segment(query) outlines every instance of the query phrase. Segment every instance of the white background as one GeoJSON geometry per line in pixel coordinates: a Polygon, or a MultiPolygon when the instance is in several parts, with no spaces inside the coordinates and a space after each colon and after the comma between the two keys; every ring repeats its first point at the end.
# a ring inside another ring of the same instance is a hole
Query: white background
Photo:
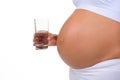
{"type": "Polygon", "coordinates": [[[50,47],[46,50],[40,50],[36,51],[32,41],[34,32],[34,25],[33,21],[34,17],[45,16],[49,16],[50,24],[49,26],[50,32],[58,34],[60,29],[65,21],[71,14],[74,10],[75,7],[74,6],[72,2],[72,0],[0,0],[0,80],[68,80],[69,78],[69,67],[63,62],[59,56],[58,52],[56,47],[50,47]]]}

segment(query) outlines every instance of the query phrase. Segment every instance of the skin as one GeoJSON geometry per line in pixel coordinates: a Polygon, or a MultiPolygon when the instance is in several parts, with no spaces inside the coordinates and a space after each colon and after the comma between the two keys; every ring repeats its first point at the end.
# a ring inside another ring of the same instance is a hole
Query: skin
{"type": "MultiPolygon", "coordinates": [[[[55,34],[49,33],[48,42],[49,40],[49,46],[56,46],[57,44],[57,48],[61,58],[63,59],[63,61],[71,67],[76,69],[88,67],[105,60],[114,59],[120,58],[120,23],[110,19],[102,16],[85,10],[80,10],[78,9],[73,12],[73,13],[67,20],[62,27],[60,32],[58,36],[55,34]]],[[[36,39],[34,35],[34,47],[35,45],[35,39],[36,39]]]]}
{"type": "MultiPolygon", "coordinates": [[[[56,46],[57,42],[57,39],[58,35],[56,34],[49,33],[48,36],[49,34],[48,39],[48,46],[56,46]]],[[[36,33],[34,34],[33,43],[34,41],[33,46],[35,46],[37,45],[37,40],[36,33]]]]}

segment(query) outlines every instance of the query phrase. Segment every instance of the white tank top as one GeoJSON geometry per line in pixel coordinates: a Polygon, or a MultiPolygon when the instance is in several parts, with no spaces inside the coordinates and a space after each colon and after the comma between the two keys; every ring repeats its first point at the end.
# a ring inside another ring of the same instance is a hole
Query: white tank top
{"type": "Polygon", "coordinates": [[[120,0],[73,0],[74,5],[78,8],[76,9],[83,9],[91,11],[103,16],[104,16],[113,20],[120,22],[120,0]]]}

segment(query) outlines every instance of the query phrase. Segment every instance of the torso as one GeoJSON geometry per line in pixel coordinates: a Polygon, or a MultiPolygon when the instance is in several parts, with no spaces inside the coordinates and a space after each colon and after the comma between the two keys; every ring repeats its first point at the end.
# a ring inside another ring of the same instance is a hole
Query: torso
{"type": "Polygon", "coordinates": [[[64,24],[58,36],[57,45],[58,51],[61,57],[64,61],[67,64],[71,67],[74,68],[83,68],[91,66],[99,62],[110,59],[116,58],[120,58],[120,23],[117,22],[107,18],[91,12],[84,10],[78,10],[80,9],[76,10],[73,13],[64,24]]]}

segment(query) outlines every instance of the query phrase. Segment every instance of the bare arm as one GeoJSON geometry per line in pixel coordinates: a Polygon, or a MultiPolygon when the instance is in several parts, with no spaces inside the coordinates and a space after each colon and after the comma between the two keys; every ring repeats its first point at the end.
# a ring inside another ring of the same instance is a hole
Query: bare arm
{"type": "Polygon", "coordinates": [[[57,40],[58,35],[56,34],[49,33],[48,42],[48,46],[56,46],[57,40]]]}

